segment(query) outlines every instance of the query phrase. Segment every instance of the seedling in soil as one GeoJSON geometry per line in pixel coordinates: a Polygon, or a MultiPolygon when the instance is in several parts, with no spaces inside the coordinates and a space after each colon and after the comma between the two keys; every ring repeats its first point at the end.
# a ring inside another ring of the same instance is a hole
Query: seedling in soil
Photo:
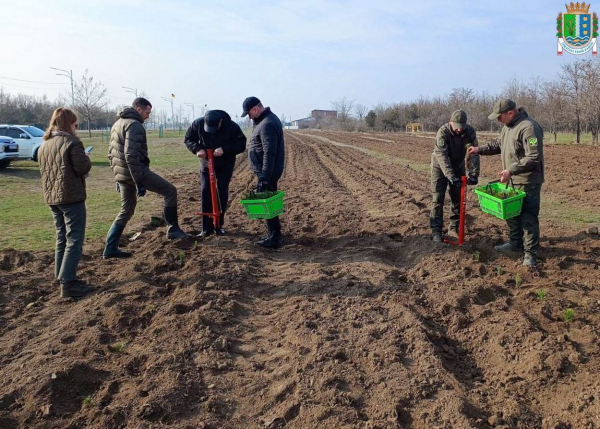
{"type": "Polygon", "coordinates": [[[116,342],[118,343],[111,344],[110,347],[111,350],[117,353],[123,353],[125,349],[125,343],[121,342],[116,342]]]}
{"type": "Polygon", "coordinates": [[[480,261],[480,257],[481,255],[479,251],[475,251],[473,255],[473,260],[477,262],[479,262],[480,261]]]}
{"type": "Polygon", "coordinates": [[[178,259],[179,257],[179,264],[182,268],[185,263],[185,254],[182,250],[179,254],[178,259]]]}
{"type": "Polygon", "coordinates": [[[564,313],[564,318],[565,322],[569,323],[569,322],[573,321],[575,314],[574,310],[572,309],[566,309],[564,313]]]}
{"type": "Polygon", "coordinates": [[[498,276],[501,276],[503,273],[503,268],[499,266],[499,267],[496,268],[496,272],[498,276]]]}
{"type": "Polygon", "coordinates": [[[517,273],[515,277],[515,284],[517,288],[521,286],[523,280],[520,274],[521,273],[517,273]]]}
{"type": "Polygon", "coordinates": [[[546,298],[546,294],[545,290],[541,289],[537,291],[537,295],[539,300],[542,301],[546,298]]]}
{"type": "Polygon", "coordinates": [[[91,407],[92,405],[92,400],[91,396],[88,396],[84,398],[82,402],[83,407],[91,407]]]}
{"type": "Polygon", "coordinates": [[[156,309],[156,305],[155,304],[151,304],[148,306],[148,310],[150,311],[154,311],[156,309]]]}

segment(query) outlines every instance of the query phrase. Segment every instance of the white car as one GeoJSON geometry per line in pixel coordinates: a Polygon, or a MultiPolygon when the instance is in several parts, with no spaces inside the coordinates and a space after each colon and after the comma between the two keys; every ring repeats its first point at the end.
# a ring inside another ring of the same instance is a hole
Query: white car
{"type": "Polygon", "coordinates": [[[11,161],[18,159],[19,153],[18,155],[19,149],[18,145],[12,138],[4,137],[0,136],[0,171],[8,167],[11,161]]]}
{"type": "Polygon", "coordinates": [[[43,141],[44,131],[34,126],[20,125],[0,124],[0,137],[8,137],[14,140],[18,145],[18,155],[17,160],[32,160],[37,161],[37,152],[43,141]]]}

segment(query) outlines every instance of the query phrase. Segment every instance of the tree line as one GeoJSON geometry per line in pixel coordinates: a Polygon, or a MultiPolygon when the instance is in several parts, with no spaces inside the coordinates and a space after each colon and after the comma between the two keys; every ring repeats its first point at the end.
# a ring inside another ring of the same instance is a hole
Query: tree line
{"type": "Polygon", "coordinates": [[[557,132],[575,132],[577,144],[581,142],[582,133],[592,134],[592,144],[598,144],[600,129],[600,59],[583,59],[562,66],[556,78],[550,81],[544,81],[538,77],[533,77],[527,81],[514,77],[507,81],[501,93],[478,92],[470,88],[454,88],[450,94],[440,96],[420,97],[413,101],[393,103],[379,103],[369,109],[345,97],[332,103],[332,107],[338,114],[335,120],[325,118],[317,120],[316,127],[346,130],[404,131],[407,124],[415,122],[422,124],[424,131],[434,132],[443,124],[448,122],[453,110],[462,109],[467,112],[470,124],[480,131],[498,132],[501,126],[497,121],[491,121],[487,118],[496,100],[500,98],[510,98],[523,108],[541,124],[546,133],[552,134],[555,141],[557,132]]]}

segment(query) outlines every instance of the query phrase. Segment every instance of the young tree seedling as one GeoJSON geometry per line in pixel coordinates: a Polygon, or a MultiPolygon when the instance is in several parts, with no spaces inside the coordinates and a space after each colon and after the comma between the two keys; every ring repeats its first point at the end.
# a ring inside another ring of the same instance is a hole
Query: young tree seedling
{"type": "Polygon", "coordinates": [[[566,309],[564,312],[564,318],[565,322],[569,323],[570,322],[574,319],[575,313],[573,309],[566,309]]]}
{"type": "Polygon", "coordinates": [[[88,396],[83,399],[82,404],[85,407],[91,407],[93,402],[91,396],[88,396]]]}
{"type": "Polygon", "coordinates": [[[118,342],[110,345],[110,349],[115,352],[118,353],[123,353],[125,349],[125,343],[123,342],[118,342]]]}
{"type": "Polygon", "coordinates": [[[537,291],[537,295],[539,300],[542,301],[546,298],[546,294],[545,290],[541,289],[537,291]]]}
{"type": "Polygon", "coordinates": [[[479,251],[475,251],[473,255],[473,259],[474,261],[479,262],[480,258],[481,255],[479,251]]]}
{"type": "Polygon", "coordinates": [[[515,284],[517,288],[521,286],[522,282],[522,278],[520,274],[521,273],[517,273],[515,277],[515,284]]]}

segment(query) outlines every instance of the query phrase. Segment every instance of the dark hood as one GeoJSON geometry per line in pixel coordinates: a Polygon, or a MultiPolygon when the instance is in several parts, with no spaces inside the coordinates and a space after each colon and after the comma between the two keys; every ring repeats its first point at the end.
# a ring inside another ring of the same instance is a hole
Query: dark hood
{"type": "Polygon", "coordinates": [[[514,117],[512,122],[507,125],[507,126],[511,128],[513,127],[529,116],[524,108],[519,108],[518,111],[517,115],[514,117]]]}
{"type": "Polygon", "coordinates": [[[140,121],[138,122],[142,122],[141,116],[139,114],[133,107],[125,107],[119,111],[117,116],[124,119],[134,119],[140,121]]]}
{"type": "Polygon", "coordinates": [[[214,110],[219,113],[220,117],[223,122],[222,121],[221,129],[223,129],[230,121],[231,123],[231,117],[227,112],[220,110],[214,110]]]}

